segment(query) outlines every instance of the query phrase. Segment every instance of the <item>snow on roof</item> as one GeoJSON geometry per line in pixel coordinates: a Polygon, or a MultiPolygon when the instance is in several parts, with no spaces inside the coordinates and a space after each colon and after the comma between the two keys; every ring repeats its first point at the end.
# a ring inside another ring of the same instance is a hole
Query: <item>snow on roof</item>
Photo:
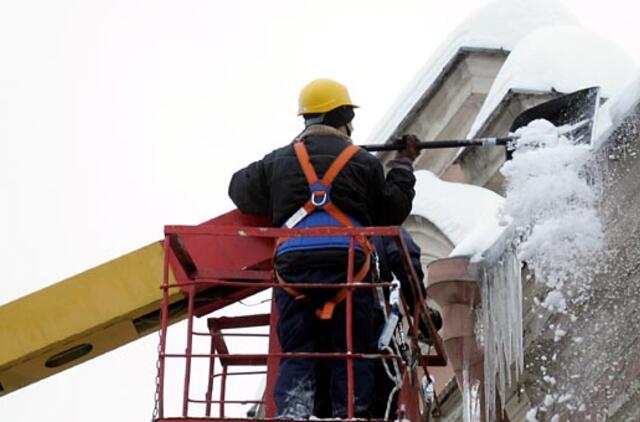
{"type": "Polygon", "coordinates": [[[555,0],[496,0],[463,22],[460,26],[434,53],[414,78],[370,135],[367,143],[374,144],[386,142],[401,123],[403,119],[435,81],[447,65],[462,47],[512,50],[519,41],[533,30],[542,26],[561,23],[572,23],[576,20],[568,11],[555,0]]]}
{"type": "Polygon", "coordinates": [[[610,97],[621,91],[638,73],[638,69],[634,61],[612,42],[578,25],[553,25],[537,29],[520,41],[508,57],[495,80],[488,96],[470,130],[468,137],[473,138],[503,99],[510,89],[569,92],[592,86],[601,86],[601,96],[610,97]]]}
{"type": "Polygon", "coordinates": [[[419,170],[415,172],[416,178],[416,196],[413,202],[412,214],[421,216],[427,219],[439,228],[456,246],[449,256],[471,256],[481,253],[495,242],[504,230],[504,225],[500,219],[500,210],[504,202],[504,198],[490,190],[477,186],[459,183],[454,183],[442,181],[432,172],[425,170],[419,170]]]}

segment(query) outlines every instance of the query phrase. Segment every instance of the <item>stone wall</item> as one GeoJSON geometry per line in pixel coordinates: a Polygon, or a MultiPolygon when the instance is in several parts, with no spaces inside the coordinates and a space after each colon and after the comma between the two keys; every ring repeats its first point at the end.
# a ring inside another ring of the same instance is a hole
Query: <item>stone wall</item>
{"type": "MultiPolygon", "coordinates": [[[[602,183],[602,219],[604,223],[607,246],[601,262],[593,263],[593,276],[590,293],[585,300],[568,303],[573,318],[560,314],[549,315],[531,303],[526,331],[528,374],[522,385],[533,405],[541,405],[550,394],[553,403],[539,420],[546,420],[557,413],[561,420],[582,421],[640,421],[640,293],[640,177],[640,136],[640,110],[636,112],[619,127],[602,147],[595,152],[597,159],[595,183],[602,183]],[[554,338],[551,327],[559,325],[568,333],[561,339],[554,338]],[[542,376],[553,377],[555,384],[541,380],[542,376]],[[558,403],[557,397],[570,394],[564,403],[558,403]]],[[[535,296],[542,297],[544,290],[530,281],[526,288],[529,302],[535,296]]]]}

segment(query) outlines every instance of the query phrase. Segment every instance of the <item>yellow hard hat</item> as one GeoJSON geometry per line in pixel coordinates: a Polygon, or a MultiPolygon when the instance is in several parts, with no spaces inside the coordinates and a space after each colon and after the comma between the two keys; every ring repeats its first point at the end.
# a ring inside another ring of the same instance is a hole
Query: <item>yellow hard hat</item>
{"type": "Polygon", "coordinates": [[[327,79],[317,79],[306,85],[301,91],[299,97],[299,106],[298,115],[325,113],[342,106],[359,107],[353,103],[345,86],[333,80],[327,79]]]}

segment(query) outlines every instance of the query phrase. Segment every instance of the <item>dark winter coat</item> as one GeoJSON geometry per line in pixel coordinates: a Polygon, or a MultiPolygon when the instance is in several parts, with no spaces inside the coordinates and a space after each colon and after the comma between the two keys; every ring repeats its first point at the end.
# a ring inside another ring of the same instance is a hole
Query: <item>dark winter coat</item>
{"type": "MultiPolygon", "coordinates": [[[[337,207],[366,226],[373,225],[400,225],[410,213],[414,191],[415,177],[408,168],[392,168],[385,179],[383,167],[379,159],[362,149],[347,164],[340,174],[335,179],[331,193],[333,201],[337,207]]],[[[259,160],[240,170],[233,175],[229,188],[229,195],[238,208],[245,213],[269,216],[274,227],[279,227],[308,200],[310,195],[307,182],[297,160],[292,144],[275,150],[259,160]]],[[[322,125],[314,125],[307,129],[302,135],[313,166],[320,179],[340,152],[350,144],[351,140],[343,133],[331,127],[322,125]]]]}
{"type": "MultiPolygon", "coordinates": [[[[379,159],[366,151],[361,150],[349,161],[333,182],[331,193],[332,200],[338,208],[365,226],[377,225],[381,226],[401,224],[410,213],[413,199],[415,179],[410,163],[396,161],[385,177],[383,166],[379,159]]],[[[269,217],[273,226],[279,227],[310,198],[310,194],[308,184],[295,154],[293,146],[290,144],[273,151],[261,159],[240,170],[233,175],[229,188],[229,195],[238,208],[243,212],[250,214],[265,215],[269,217]]],[[[302,135],[313,166],[320,179],[342,150],[352,143],[350,138],[343,133],[331,127],[323,125],[313,125],[305,130],[302,135]]]]}

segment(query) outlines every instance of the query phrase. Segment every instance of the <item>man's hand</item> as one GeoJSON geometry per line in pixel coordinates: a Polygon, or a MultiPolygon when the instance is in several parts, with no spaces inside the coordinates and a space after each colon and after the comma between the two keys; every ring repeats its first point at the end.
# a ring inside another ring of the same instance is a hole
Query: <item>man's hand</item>
{"type": "Polygon", "coordinates": [[[403,137],[398,139],[393,143],[404,147],[400,150],[399,150],[397,154],[397,158],[407,158],[413,162],[417,158],[420,153],[418,148],[419,138],[415,135],[411,134],[407,134],[402,136],[403,137]]]}

